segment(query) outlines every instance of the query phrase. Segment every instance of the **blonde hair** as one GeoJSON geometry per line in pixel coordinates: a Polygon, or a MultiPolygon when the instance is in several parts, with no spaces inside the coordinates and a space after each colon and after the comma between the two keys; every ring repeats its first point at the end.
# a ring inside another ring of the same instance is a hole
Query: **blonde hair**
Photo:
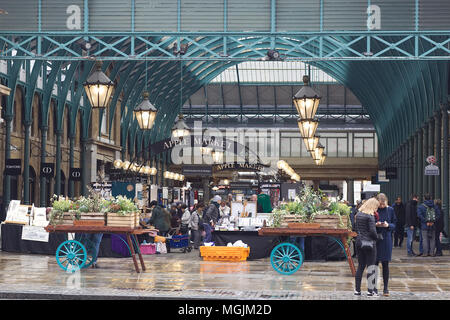
{"type": "Polygon", "coordinates": [[[359,209],[360,212],[371,215],[375,215],[374,214],[377,210],[379,206],[379,201],[375,198],[370,198],[362,204],[362,205],[359,209]]]}

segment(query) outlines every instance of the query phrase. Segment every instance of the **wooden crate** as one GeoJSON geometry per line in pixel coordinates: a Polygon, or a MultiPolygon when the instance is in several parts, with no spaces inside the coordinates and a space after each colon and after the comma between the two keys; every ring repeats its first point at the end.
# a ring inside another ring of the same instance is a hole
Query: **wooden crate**
{"type": "Polygon", "coordinates": [[[73,225],[75,217],[75,215],[74,214],[72,218],[72,215],[69,213],[65,213],[64,212],[63,217],[60,221],[58,218],[55,222],[56,225],[73,225]]]}
{"type": "Polygon", "coordinates": [[[280,226],[283,227],[289,227],[289,224],[292,223],[303,223],[302,218],[301,216],[292,214],[288,214],[290,215],[284,215],[280,226]]]}
{"type": "Polygon", "coordinates": [[[295,222],[291,223],[288,223],[288,228],[299,229],[319,229],[321,225],[318,223],[300,223],[295,222]]]}
{"type": "MultiPolygon", "coordinates": [[[[337,215],[316,215],[313,222],[320,223],[320,228],[331,229],[336,229],[341,228],[341,226],[339,226],[340,222],[340,217],[337,215]]],[[[342,227],[344,230],[347,226],[347,221],[346,217],[342,217],[342,221],[344,225],[342,227]]]]}
{"type": "Polygon", "coordinates": [[[139,226],[139,213],[135,212],[125,215],[126,216],[121,216],[116,213],[107,213],[107,217],[106,220],[107,222],[107,226],[128,227],[133,228],[139,226]]]}
{"type": "Polygon", "coordinates": [[[73,223],[74,226],[103,226],[105,225],[105,221],[104,219],[100,220],[85,220],[82,219],[78,220],[74,220],[73,223]]]}

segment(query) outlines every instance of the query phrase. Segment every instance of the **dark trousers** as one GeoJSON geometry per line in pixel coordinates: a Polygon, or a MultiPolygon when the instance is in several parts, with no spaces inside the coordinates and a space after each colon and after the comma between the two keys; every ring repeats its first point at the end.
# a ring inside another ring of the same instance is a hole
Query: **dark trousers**
{"type": "Polygon", "coordinates": [[[395,229],[394,234],[394,247],[400,246],[401,247],[403,242],[404,236],[404,229],[403,227],[399,227],[395,229]]]}
{"type": "MultiPolygon", "coordinates": [[[[384,289],[385,292],[388,291],[389,272],[389,261],[381,261],[382,266],[383,279],[384,289]]],[[[376,264],[378,266],[380,262],[380,261],[377,261],[376,264]]]]}
{"type": "MultiPolygon", "coordinates": [[[[355,276],[355,290],[359,292],[361,291],[361,286],[362,276],[365,268],[371,266],[375,264],[376,256],[376,248],[368,249],[361,249],[360,245],[356,244],[356,252],[358,260],[358,267],[355,276]]],[[[369,274],[369,270],[367,274],[368,281],[369,281],[369,277],[373,274],[374,268],[369,274]]],[[[369,292],[373,291],[369,288],[369,292]]]]}
{"type": "Polygon", "coordinates": [[[442,254],[442,246],[440,240],[440,233],[441,233],[440,231],[436,231],[435,240],[436,246],[435,244],[436,248],[436,254],[442,254]]]}

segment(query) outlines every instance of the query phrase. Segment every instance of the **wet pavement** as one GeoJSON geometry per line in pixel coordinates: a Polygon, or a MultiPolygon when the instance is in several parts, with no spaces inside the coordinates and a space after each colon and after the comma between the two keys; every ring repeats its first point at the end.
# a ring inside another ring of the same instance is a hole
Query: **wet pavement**
{"type": "MultiPolygon", "coordinates": [[[[64,272],[57,264],[54,256],[18,254],[0,252],[0,298],[77,299],[253,299],[314,299],[328,300],[343,299],[371,299],[396,300],[413,299],[417,300],[434,299],[450,299],[450,252],[445,249],[443,257],[407,257],[405,249],[394,249],[393,260],[390,265],[390,297],[368,298],[363,291],[368,287],[364,274],[362,285],[363,293],[360,298],[353,295],[354,281],[346,261],[336,261],[305,262],[294,275],[282,275],[273,270],[269,258],[258,260],[239,262],[224,262],[202,261],[197,250],[185,254],[177,251],[167,254],[149,255],[143,256],[148,270],[138,275],[134,270],[134,266],[131,258],[99,258],[100,269],[85,269],[73,274],[64,272]]],[[[379,279],[380,286],[383,279],[379,279]]]]}

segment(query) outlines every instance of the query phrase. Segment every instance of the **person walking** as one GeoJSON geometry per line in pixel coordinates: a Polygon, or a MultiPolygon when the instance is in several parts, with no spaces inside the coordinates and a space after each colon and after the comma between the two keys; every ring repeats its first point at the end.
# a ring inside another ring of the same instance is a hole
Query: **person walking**
{"type": "Polygon", "coordinates": [[[220,196],[216,195],[212,199],[210,204],[204,213],[203,217],[203,221],[204,229],[206,234],[205,237],[204,242],[211,242],[212,240],[212,231],[217,223],[217,222],[219,218],[219,207],[222,200],[220,196]]]}
{"type": "Polygon", "coordinates": [[[374,296],[378,295],[374,292],[375,286],[376,274],[375,276],[376,268],[375,264],[376,258],[376,245],[377,235],[376,224],[374,214],[379,206],[378,199],[372,198],[364,202],[355,215],[355,230],[357,233],[355,249],[358,260],[358,267],[355,276],[355,295],[360,296],[361,294],[361,283],[363,272],[367,266],[368,296],[374,296]]]}
{"type": "MultiPolygon", "coordinates": [[[[377,254],[376,263],[377,267],[381,261],[383,272],[383,296],[389,296],[388,284],[389,278],[389,262],[391,261],[393,244],[392,238],[392,234],[396,226],[396,216],[393,208],[388,205],[388,199],[386,195],[381,193],[376,197],[379,202],[378,213],[379,220],[376,224],[378,236],[377,246],[377,254]]],[[[378,293],[377,289],[373,290],[378,293]]]]}
{"type": "Polygon", "coordinates": [[[402,247],[403,240],[404,238],[405,216],[405,207],[402,201],[401,197],[397,197],[394,206],[393,206],[396,218],[397,221],[396,226],[394,233],[394,247],[402,247]]]}
{"type": "Polygon", "coordinates": [[[426,194],[424,197],[424,202],[418,206],[417,211],[418,216],[420,220],[423,243],[423,256],[435,256],[435,250],[436,222],[440,217],[440,212],[439,208],[435,205],[430,194],[426,194]]]}
{"type": "Polygon", "coordinates": [[[438,208],[441,213],[439,217],[436,222],[436,234],[435,238],[436,246],[436,256],[442,256],[442,247],[440,239],[441,233],[445,234],[444,229],[444,218],[442,212],[442,202],[439,198],[434,201],[435,204],[438,208]]]}
{"type": "MultiPolygon", "coordinates": [[[[407,229],[407,255],[411,257],[416,256],[416,254],[413,249],[413,244],[416,232],[419,228],[420,224],[417,215],[418,196],[415,194],[413,194],[410,201],[406,204],[405,209],[405,225],[407,229]]],[[[422,241],[420,241],[419,246],[419,250],[420,254],[424,254],[423,253],[422,241]]]]}
{"type": "Polygon", "coordinates": [[[201,202],[196,205],[196,210],[194,210],[190,216],[189,224],[189,228],[191,229],[192,236],[194,244],[194,249],[199,249],[199,247],[201,243],[201,237],[200,233],[201,231],[202,219],[200,218],[203,214],[204,206],[205,205],[201,202]]]}

